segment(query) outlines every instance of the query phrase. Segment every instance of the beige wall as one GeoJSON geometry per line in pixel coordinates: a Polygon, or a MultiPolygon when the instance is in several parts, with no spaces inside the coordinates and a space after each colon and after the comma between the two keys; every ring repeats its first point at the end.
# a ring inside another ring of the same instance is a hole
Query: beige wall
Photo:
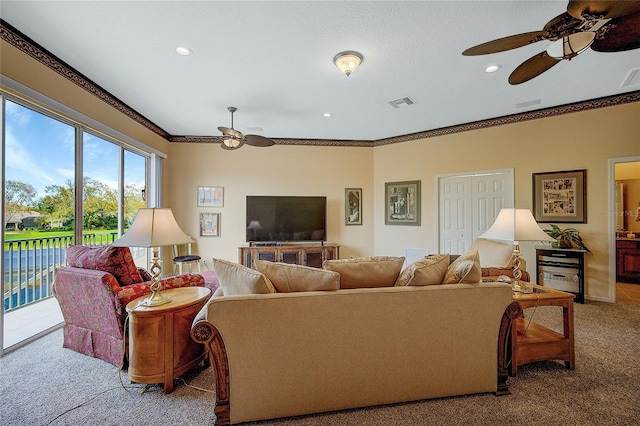
{"type": "Polygon", "coordinates": [[[640,206],[640,179],[630,179],[628,180],[622,180],[619,182],[623,183],[624,201],[624,229],[632,233],[640,235],[640,222],[638,219],[638,209],[640,206]]]}
{"type": "MultiPolygon", "coordinates": [[[[580,230],[586,245],[593,251],[593,255],[587,255],[587,293],[591,298],[605,299],[609,297],[609,239],[608,195],[609,191],[608,158],[640,155],[640,102],[602,109],[588,111],[412,142],[376,148],[374,152],[374,254],[401,254],[404,247],[426,247],[431,252],[437,252],[435,208],[435,176],[442,174],[493,169],[514,168],[515,182],[515,208],[532,208],[532,173],[564,170],[587,169],[587,224],[567,224],[580,230]],[[422,227],[384,226],[384,182],[399,180],[422,180],[422,227]]],[[[521,248],[528,264],[527,269],[535,274],[535,250],[532,244],[524,244],[521,248]]]]}
{"type": "MultiPolygon", "coordinates": [[[[0,46],[1,73],[23,84],[168,155],[165,165],[164,186],[164,205],[172,207],[181,226],[198,240],[196,251],[206,258],[216,257],[237,260],[237,247],[244,242],[244,202],[247,194],[327,195],[328,199],[328,240],[341,244],[341,257],[376,255],[402,255],[405,247],[424,247],[437,252],[434,193],[435,175],[479,170],[513,168],[515,173],[515,207],[532,208],[531,174],[535,172],[587,169],[587,186],[588,224],[575,224],[594,253],[588,256],[587,293],[592,298],[604,299],[608,298],[608,159],[640,154],[640,103],[629,104],[439,137],[372,148],[277,146],[269,148],[244,147],[237,151],[224,151],[218,145],[169,143],[3,41],[0,46]],[[422,180],[422,226],[384,226],[384,182],[422,180]],[[344,226],[344,190],[347,186],[363,188],[363,226],[344,226]],[[196,203],[196,187],[205,185],[225,187],[225,205],[221,208],[197,208],[196,203]],[[198,221],[199,212],[221,212],[221,237],[199,237],[198,221]]],[[[524,246],[523,251],[532,271],[533,265],[533,248],[524,246]]]]}
{"type": "Polygon", "coordinates": [[[372,171],[373,148],[288,146],[276,146],[265,148],[245,146],[236,151],[225,151],[217,144],[174,144],[170,146],[167,172],[170,176],[168,189],[171,196],[171,205],[178,221],[186,232],[198,240],[197,251],[207,259],[218,257],[233,261],[238,260],[238,246],[245,242],[245,204],[247,195],[282,195],[327,196],[327,214],[328,242],[340,243],[340,257],[371,255],[373,244],[373,175],[372,171]],[[344,226],[344,197],[346,187],[363,189],[363,226],[344,226]],[[224,206],[220,208],[197,207],[197,186],[224,186],[224,206]],[[221,212],[221,237],[199,237],[199,212],[221,212]]]}

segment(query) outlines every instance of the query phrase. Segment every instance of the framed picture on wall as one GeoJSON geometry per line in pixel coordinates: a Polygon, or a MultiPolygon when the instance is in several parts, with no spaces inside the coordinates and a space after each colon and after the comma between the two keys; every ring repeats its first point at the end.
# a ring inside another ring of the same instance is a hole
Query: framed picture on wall
{"type": "Polygon", "coordinates": [[[362,188],[345,188],[345,225],[362,225],[362,188]]]}
{"type": "Polygon", "coordinates": [[[197,207],[223,207],[224,203],[224,187],[208,187],[202,186],[198,188],[198,195],[197,207]]]}
{"type": "Polygon", "coordinates": [[[420,226],[420,201],[421,181],[406,181],[404,182],[389,182],[385,183],[385,225],[411,225],[420,226]]]}
{"type": "Polygon", "coordinates": [[[534,216],[537,222],[544,223],[586,223],[586,169],[566,171],[537,173],[533,173],[533,196],[534,216]]]}
{"type": "Polygon", "coordinates": [[[200,236],[205,236],[220,237],[220,213],[200,213],[200,236]]]}

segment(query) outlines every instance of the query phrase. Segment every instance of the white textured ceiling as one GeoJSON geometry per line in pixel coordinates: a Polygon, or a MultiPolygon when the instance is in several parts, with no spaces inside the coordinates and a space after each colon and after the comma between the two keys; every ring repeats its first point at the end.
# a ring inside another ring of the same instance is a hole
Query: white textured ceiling
{"type": "Polygon", "coordinates": [[[273,138],[359,140],[375,140],[603,97],[640,89],[639,85],[620,88],[630,70],[640,68],[640,50],[601,54],[590,49],[571,61],[563,61],[537,78],[516,86],[508,85],[508,76],[520,63],[545,49],[551,43],[544,41],[506,52],[474,57],[461,56],[461,52],[471,46],[501,37],[541,29],[549,20],[566,11],[568,1],[66,1],[1,1],[0,17],[171,135],[219,136],[218,126],[231,126],[227,105],[239,107],[233,122],[236,129],[273,138]],[[365,57],[361,67],[350,77],[343,76],[331,61],[336,53],[346,50],[358,50],[365,57]],[[394,110],[387,102],[409,96],[416,104],[394,110]],[[178,44],[192,48],[193,55],[184,57],[175,53],[178,44]],[[486,74],[483,67],[494,62],[503,67],[496,73],[486,74]],[[321,115],[327,111],[334,115],[328,119],[321,115]]]}

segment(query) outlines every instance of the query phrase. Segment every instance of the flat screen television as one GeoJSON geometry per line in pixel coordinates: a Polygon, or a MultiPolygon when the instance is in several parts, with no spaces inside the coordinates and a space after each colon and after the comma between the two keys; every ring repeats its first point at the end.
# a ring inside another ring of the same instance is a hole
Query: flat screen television
{"type": "Polygon", "coordinates": [[[326,241],[326,196],[246,196],[246,242],[266,242],[270,243],[308,241],[326,241]]]}

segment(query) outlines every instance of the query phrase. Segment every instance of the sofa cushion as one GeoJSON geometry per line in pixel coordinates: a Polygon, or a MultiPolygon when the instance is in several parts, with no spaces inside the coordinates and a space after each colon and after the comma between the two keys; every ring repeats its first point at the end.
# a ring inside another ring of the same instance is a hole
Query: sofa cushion
{"type": "Polygon", "coordinates": [[[482,238],[475,238],[469,248],[469,252],[477,251],[481,261],[481,266],[484,267],[507,268],[512,267],[513,249],[513,244],[509,244],[502,242],[490,240],[482,238]]]}
{"type": "Polygon", "coordinates": [[[276,292],[271,282],[265,275],[260,272],[236,263],[214,258],[213,261],[213,268],[218,278],[219,283],[225,296],[248,294],[263,294],[276,292]]]}
{"type": "Polygon", "coordinates": [[[473,251],[460,256],[449,265],[442,283],[444,284],[463,283],[477,283],[481,281],[482,273],[480,265],[480,259],[477,251],[473,251]]]}
{"type": "Polygon", "coordinates": [[[441,284],[447,271],[449,264],[449,254],[439,254],[437,255],[431,255],[414,262],[406,267],[400,274],[394,286],[417,286],[441,284]]]}
{"type": "Polygon", "coordinates": [[[143,282],[143,279],[138,270],[133,260],[129,247],[122,247],[106,246],[94,248],[80,245],[70,245],[66,251],[66,255],[67,261],[70,266],[107,272],[113,275],[120,285],[124,286],[143,282]]]}
{"type": "Polygon", "coordinates": [[[375,256],[369,257],[334,260],[328,260],[323,263],[323,269],[340,273],[340,288],[344,289],[380,287],[390,287],[394,285],[398,277],[405,259],[404,257],[375,256]]]}
{"type": "Polygon", "coordinates": [[[306,266],[260,260],[256,260],[254,263],[256,269],[266,275],[272,283],[277,292],[283,293],[325,290],[338,290],[340,287],[340,274],[336,272],[306,266]]]}

